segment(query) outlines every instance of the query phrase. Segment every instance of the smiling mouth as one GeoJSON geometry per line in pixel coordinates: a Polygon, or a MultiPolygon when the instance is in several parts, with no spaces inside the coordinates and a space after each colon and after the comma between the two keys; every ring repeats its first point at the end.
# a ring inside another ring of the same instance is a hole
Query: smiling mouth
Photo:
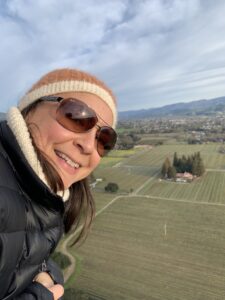
{"type": "Polygon", "coordinates": [[[79,165],[78,163],[73,161],[65,154],[57,150],[54,150],[57,156],[64,160],[69,166],[74,168],[77,169],[80,167],[80,163],[79,165]]]}

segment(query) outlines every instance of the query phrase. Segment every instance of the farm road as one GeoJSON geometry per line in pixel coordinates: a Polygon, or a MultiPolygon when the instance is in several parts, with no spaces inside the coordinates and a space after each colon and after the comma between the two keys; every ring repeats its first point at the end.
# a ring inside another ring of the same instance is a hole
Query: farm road
{"type": "MultiPolygon", "coordinates": [[[[61,247],[60,248],[60,252],[69,258],[71,264],[70,265],[64,272],[64,278],[65,282],[67,282],[71,275],[74,273],[75,269],[75,263],[76,263],[75,259],[70,253],[67,249],[67,247],[69,243],[76,235],[81,229],[80,227],[73,233],[63,242],[61,247]]],[[[110,206],[117,200],[121,197],[123,196],[121,195],[119,196],[117,196],[111,200],[108,204],[97,212],[96,213],[96,217],[100,214],[110,206]]],[[[154,175],[131,194],[136,195],[142,189],[158,175],[158,171],[155,175],[154,175]]],[[[141,151],[132,156],[132,160],[134,157],[136,158],[151,150],[151,148],[148,148],[141,151]]],[[[113,166],[113,167],[117,168],[124,164],[120,162],[113,166]]],[[[128,159],[127,158],[126,163],[129,162],[130,159],[128,159]]]]}
{"type": "Polygon", "coordinates": [[[139,194],[137,195],[132,194],[130,195],[125,195],[120,197],[138,197],[145,198],[156,199],[168,201],[182,202],[185,203],[200,204],[204,205],[219,206],[225,206],[225,204],[223,203],[217,203],[201,201],[191,201],[182,199],[170,198],[154,196],[144,195],[139,194]]]}
{"type": "Polygon", "coordinates": [[[132,195],[136,195],[147,185],[159,175],[160,173],[158,170],[155,174],[146,181],[138,188],[132,193],[132,195]]]}
{"type": "MultiPolygon", "coordinates": [[[[64,271],[64,281],[67,282],[68,280],[74,272],[75,271],[76,263],[75,257],[71,255],[67,248],[67,247],[69,243],[76,235],[81,229],[81,226],[73,233],[63,242],[61,247],[60,248],[60,252],[69,258],[70,262],[70,264],[68,268],[64,271]]],[[[117,200],[122,197],[124,197],[121,195],[119,196],[117,196],[110,201],[110,202],[97,212],[96,213],[96,217],[100,214],[110,206],[117,200]]]]}
{"type": "MultiPolygon", "coordinates": [[[[183,202],[188,203],[217,206],[225,206],[225,204],[219,203],[211,203],[203,201],[191,201],[179,199],[162,197],[153,196],[145,195],[141,195],[140,192],[142,189],[158,176],[159,172],[158,170],[155,174],[146,181],[138,188],[130,194],[128,195],[120,195],[115,197],[106,205],[98,211],[96,213],[96,217],[99,215],[118,200],[118,199],[126,197],[140,197],[170,201],[183,202]]],[[[74,272],[76,263],[75,258],[71,255],[67,249],[67,247],[69,243],[76,235],[81,229],[81,227],[79,227],[76,231],[67,238],[62,244],[60,251],[62,253],[68,257],[71,263],[69,267],[65,270],[64,274],[64,278],[65,282],[67,281],[74,272]]],[[[225,172],[222,170],[218,169],[206,169],[209,171],[216,171],[225,172]]]]}
{"type": "Polygon", "coordinates": [[[64,277],[64,281],[67,282],[71,275],[74,273],[75,269],[76,262],[74,256],[71,255],[67,249],[67,246],[68,244],[77,233],[77,232],[79,229],[78,227],[78,230],[69,236],[62,244],[61,248],[59,249],[62,254],[66,256],[67,256],[70,261],[70,265],[68,267],[63,273],[64,277]]]}
{"type": "MultiPolygon", "coordinates": [[[[153,196],[145,195],[141,195],[140,191],[159,175],[159,171],[157,171],[154,175],[147,180],[139,187],[129,195],[120,195],[115,197],[106,205],[98,211],[96,213],[96,217],[99,215],[119,199],[125,197],[140,197],[170,201],[183,202],[188,203],[217,206],[225,206],[225,204],[219,203],[211,203],[203,201],[191,201],[179,199],[162,197],[153,196]]],[[[65,270],[64,275],[65,282],[67,281],[74,272],[75,270],[75,259],[70,253],[67,249],[67,247],[69,243],[76,235],[81,229],[81,227],[80,227],[75,231],[77,232],[72,233],[62,244],[62,245],[59,251],[68,257],[71,263],[69,267],[65,270]]],[[[217,169],[207,169],[207,171],[213,172],[225,172],[225,170],[217,169]]],[[[149,149],[145,150],[146,153],[149,149]]],[[[141,151],[143,155],[143,151],[141,151]]]]}
{"type": "MultiPolygon", "coordinates": [[[[60,252],[66,256],[67,256],[70,261],[70,265],[69,266],[64,272],[64,281],[67,282],[68,280],[74,272],[75,271],[76,263],[75,257],[71,255],[67,248],[67,247],[69,243],[76,235],[81,229],[81,225],[77,230],[68,237],[62,244],[62,245],[59,250],[60,250],[60,252]]],[[[117,200],[122,197],[124,197],[121,195],[119,196],[117,196],[114,198],[106,205],[96,213],[96,217],[100,214],[110,206],[117,200]]]]}
{"type": "MultiPolygon", "coordinates": [[[[66,283],[70,277],[74,272],[75,270],[76,262],[74,256],[71,255],[67,248],[67,247],[69,243],[76,235],[81,229],[81,227],[79,227],[76,231],[69,236],[62,244],[61,249],[60,247],[60,252],[69,258],[71,264],[69,266],[64,272],[64,279],[66,283]]],[[[150,182],[159,174],[158,170],[155,174],[146,181],[137,189],[132,193],[132,196],[138,195],[136,194],[140,192],[141,188],[142,189],[150,182]]],[[[119,195],[114,198],[106,205],[98,211],[96,213],[96,217],[99,215],[121,197],[125,197],[123,195],[119,195]]]]}

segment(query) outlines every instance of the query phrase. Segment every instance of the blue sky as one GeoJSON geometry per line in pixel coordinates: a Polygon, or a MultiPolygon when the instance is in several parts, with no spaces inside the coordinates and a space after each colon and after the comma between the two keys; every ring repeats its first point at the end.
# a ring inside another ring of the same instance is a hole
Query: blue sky
{"type": "Polygon", "coordinates": [[[5,111],[11,106],[16,104],[18,100],[35,81],[46,72],[59,67],[75,67],[92,73],[107,83],[116,94],[120,111],[163,106],[171,103],[213,98],[225,95],[225,1],[221,0],[79,0],[0,0],[0,34],[1,38],[0,51],[0,111],[5,111]]]}

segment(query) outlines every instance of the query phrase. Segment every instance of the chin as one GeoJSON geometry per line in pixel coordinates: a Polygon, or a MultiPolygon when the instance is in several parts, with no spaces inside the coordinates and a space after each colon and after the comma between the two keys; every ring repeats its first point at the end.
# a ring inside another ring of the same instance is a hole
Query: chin
{"type": "Polygon", "coordinates": [[[75,183],[80,181],[86,178],[90,175],[90,171],[87,175],[87,173],[82,175],[83,174],[78,174],[81,176],[77,176],[77,178],[73,180],[69,178],[64,178],[64,180],[62,179],[63,180],[64,188],[67,189],[72,185],[75,183]]]}
{"type": "Polygon", "coordinates": [[[64,187],[64,189],[68,189],[70,187],[75,183],[81,180],[82,179],[77,179],[79,180],[69,181],[63,181],[64,187]]]}
{"type": "Polygon", "coordinates": [[[71,184],[67,183],[63,183],[64,185],[64,189],[67,189],[71,187],[71,186],[74,182],[70,183],[71,184]]]}

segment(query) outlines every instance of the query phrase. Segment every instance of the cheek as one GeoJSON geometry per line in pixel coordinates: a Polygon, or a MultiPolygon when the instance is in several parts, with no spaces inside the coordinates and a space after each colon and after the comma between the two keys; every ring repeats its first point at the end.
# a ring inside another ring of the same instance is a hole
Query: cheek
{"type": "Polygon", "coordinates": [[[98,155],[97,150],[93,155],[91,161],[91,166],[93,170],[98,166],[101,161],[101,157],[98,155]]]}
{"type": "Polygon", "coordinates": [[[52,146],[52,145],[60,143],[66,140],[67,137],[68,139],[68,134],[66,130],[63,128],[57,123],[55,124],[47,124],[41,128],[41,141],[42,147],[47,148],[52,146]]]}

